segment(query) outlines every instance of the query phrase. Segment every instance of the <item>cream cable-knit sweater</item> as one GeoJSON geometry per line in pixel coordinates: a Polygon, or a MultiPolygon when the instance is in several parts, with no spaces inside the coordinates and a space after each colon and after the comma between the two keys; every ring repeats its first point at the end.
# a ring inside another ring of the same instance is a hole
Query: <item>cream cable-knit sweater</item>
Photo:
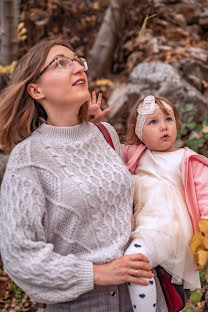
{"type": "Polygon", "coordinates": [[[26,139],[15,147],[11,153],[2,184],[0,208],[0,248],[5,270],[16,283],[37,302],[52,303],[71,301],[83,293],[93,289],[93,263],[100,264],[108,262],[122,255],[130,237],[133,187],[131,176],[121,160],[122,154],[118,137],[115,131],[109,124],[104,123],[111,135],[116,151],[108,144],[99,129],[93,123],[85,123],[72,127],[55,127],[43,124],[26,139]]]}

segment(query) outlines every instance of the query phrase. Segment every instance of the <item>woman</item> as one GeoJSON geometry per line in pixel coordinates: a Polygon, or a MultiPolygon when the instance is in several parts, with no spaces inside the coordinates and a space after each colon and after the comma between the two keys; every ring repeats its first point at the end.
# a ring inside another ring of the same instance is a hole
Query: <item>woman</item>
{"type": "Polygon", "coordinates": [[[93,123],[87,122],[89,93],[86,74],[87,66],[85,60],[78,58],[66,42],[55,40],[46,40],[33,47],[20,61],[14,73],[10,86],[2,92],[0,102],[0,145],[9,148],[13,147],[2,184],[1,195],[0,223],[1,253],[5,270],[16,283],[35,301],[47,304],[46,311],[121,311],[126,312],[132,310],[126,283],[149,284],[142,277],[151,278],[150,266],[147,259],[141,254],[123,256],[131,231],[132,189],[131,175],[122,163],[119,140],[115,131],[110,125],[106,124],[114,143],[116,152],[110,147],[99,130],[93,123]]]}

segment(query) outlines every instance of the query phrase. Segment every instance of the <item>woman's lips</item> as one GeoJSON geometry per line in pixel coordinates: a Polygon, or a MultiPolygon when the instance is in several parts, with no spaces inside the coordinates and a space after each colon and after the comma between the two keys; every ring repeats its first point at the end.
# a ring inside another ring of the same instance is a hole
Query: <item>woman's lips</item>
{"type": "Polygon", "coordinates": [[[73,86],[85,86],[86,84],[85,83],[85,79],[83,78],[81,78],[77,80],[73,83],[72,87],[73,86]]]}

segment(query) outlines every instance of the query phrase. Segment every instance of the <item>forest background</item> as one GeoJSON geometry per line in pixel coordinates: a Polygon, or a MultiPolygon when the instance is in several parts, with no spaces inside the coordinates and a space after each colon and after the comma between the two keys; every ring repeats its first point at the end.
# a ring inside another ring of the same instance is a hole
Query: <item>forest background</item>
{"type": "MultiPolygon", "coordinates": [[[[87,0],[83,1],[57,0],[0,0],[0,90],[4,88],[8,83],[15,66],[20,57],[26,53],[30,47],[44,38],[60,38],[69,40],[78,55],[86,58],[89,64],[89,70],[88,74],[90,91],[94,90],[103,94],[102,108],[110,107],[112,111],[106,116],[106,120],[115,126],[122,142],[125,142],[126,124],[129,113],[136,100],[150,94],[160,95],[166,97],[177,105],[183,122],[182,132],[178,136],[177,147],[187,146],[208,157],[208,0],[87,0]]],[[[38,305],[30,300],[26,294],[12,282],[4,271],[0,261],[0,311],[37,311],[38,305]]],[[[202,272],[202,290],[194,292],[186,307],[186,312],[197,311],[208,311],[206,275],[202,272]]],[[[8,157],[8,153],[0,150],[0,183],[3,175],[8,157]]]]}

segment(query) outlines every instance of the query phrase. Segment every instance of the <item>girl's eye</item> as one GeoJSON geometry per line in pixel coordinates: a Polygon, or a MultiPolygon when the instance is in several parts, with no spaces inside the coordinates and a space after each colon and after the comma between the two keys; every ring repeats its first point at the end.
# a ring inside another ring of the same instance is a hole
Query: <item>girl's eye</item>
{"type": "Polygon", "coordinates": [[[167,117],[166,120],[168,122],[172,121],[172,118],[171,117],[167,117]]]}
{"type": "Polygon", "coordinates": [[[151,125],[152,123],[152,125],[157,123],[157,121],[155,120],[151,120],[149,124],[151,125]]]}

